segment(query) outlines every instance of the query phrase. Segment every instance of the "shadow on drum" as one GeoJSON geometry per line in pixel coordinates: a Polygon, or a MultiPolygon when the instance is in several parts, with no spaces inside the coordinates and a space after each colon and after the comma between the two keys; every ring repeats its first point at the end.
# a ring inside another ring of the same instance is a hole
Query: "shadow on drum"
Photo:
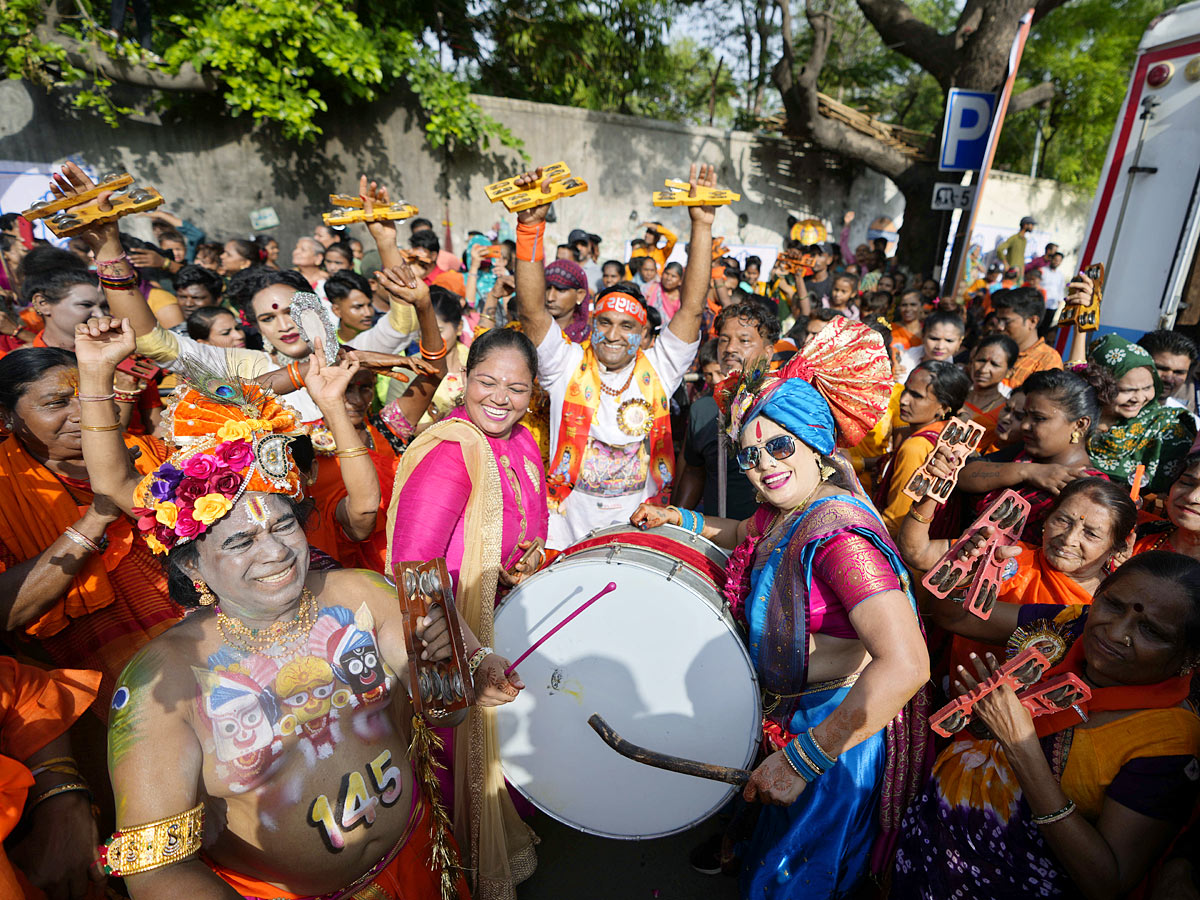
{"type": "Polygon", "coordinates": [[[588,716],[599,711],[625,739],[657,751],[723,765],[745,767],[752,756],[758,716],[755,689],[745,670],[731,667],[728,637],[710,640],[688,661],[666,654],[638,657],[633,666],[628,659],[589,653],[551,668],[521,673],[528,688],[499,722],[505,770],[518,789],[546,813],[579,830],[621,838],[664,836],[691,827],[718,811],[733,790],[730,786],[644,766],[620,756],[603,743],[586,724],[588,716]]]}

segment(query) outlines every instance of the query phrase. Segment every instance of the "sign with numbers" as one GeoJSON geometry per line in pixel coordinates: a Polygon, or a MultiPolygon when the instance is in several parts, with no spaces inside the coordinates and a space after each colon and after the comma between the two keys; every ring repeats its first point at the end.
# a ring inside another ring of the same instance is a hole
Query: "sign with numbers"
{"type": "Polygon", "coordinates": [[[932,197],[931,210],[944,210],[965,209],[969,207],[974,193],[974,187],[951,183],[940,183],[935,183],[932,197]]]}

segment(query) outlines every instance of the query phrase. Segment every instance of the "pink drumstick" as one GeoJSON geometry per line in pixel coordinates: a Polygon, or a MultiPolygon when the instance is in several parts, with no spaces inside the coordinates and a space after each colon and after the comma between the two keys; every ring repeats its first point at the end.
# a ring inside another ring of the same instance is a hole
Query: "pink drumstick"
{"type": "Polygon", "coordinates": [[[513,662],[504,672],[505,676],[509,675],[522,662],[547,640],[600,598],[616,589],[616,582],[610,582],[593,597],[580,606],[539,639],[513,662]]]}

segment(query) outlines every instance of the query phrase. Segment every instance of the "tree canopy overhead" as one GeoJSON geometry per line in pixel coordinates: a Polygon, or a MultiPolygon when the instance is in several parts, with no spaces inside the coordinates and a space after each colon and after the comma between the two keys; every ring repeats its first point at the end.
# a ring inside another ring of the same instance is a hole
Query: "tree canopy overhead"
{"type": "Polygon", "coordinates": [[[69,92],[77,107],[93,109],[113,124],[137,102],[164,110],[215,98],[234,116],[245,115],[278,128],[284,137],[304,141],[321,135],[320,114],[334,106],[374,100],[398,88],[411,91],[422,111],[425,129],[433,146],[486,145],[492,139],[514,147],[519,144],[504,127],[486,117],[469,99],[470,84],[442,66],[438,50],[427,38],[434,26],[438,37],[455,41],[466,52],[475,52],[472,33],[447,29],[440,23],[465,21],[465,10],[453,0],[440,0],[435,4],[331,4],[316,0],[187,0],[157,8],[153,24],[153,51],[147,51],[107,29],[108,3],[85,0],[0,0],[0,28],[10,40],[2,56],[7,75],[69,92]]]}

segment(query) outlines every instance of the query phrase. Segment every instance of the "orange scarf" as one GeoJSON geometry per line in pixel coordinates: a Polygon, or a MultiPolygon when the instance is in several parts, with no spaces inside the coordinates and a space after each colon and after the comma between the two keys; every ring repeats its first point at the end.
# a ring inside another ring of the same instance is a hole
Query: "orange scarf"
{"type": "MultiPolygon", "coordinates": [[[[570,380],[564,402],[555,457],[547,473],[548,497],[551,509],[557,509],[567,498],[576,484],[587,447],[592,420],[602,398],[600,368],[589,342],[584,343],[584,358],[570,380]]],[[[674,456],[671,433],[668,397],[647,357],[639,349],[634,365],[633,379],[644,399],[650,403],[653,416],[650,431],[650,475],[656,484],[659,492],[669,484],[673,475],[674,456]]]]}
{"type": "MultiPolygon", "coordinates": [[[[1075,704],[1088,716],[1107,711],[1161,709],[1178,706],[1188,697],[1191,681],[1191,673],[1186,675],[1178,675],[1154,684],[1093,687],[1091,699],[1075,704]]],[[[1063,659],[1045,674],[1043,681],[1061,674],[1073,673],[1082,679],[1086,659],[1081,635],[1073,643],[1063,659]]],[[[1065,710],[1036,718],[1034,722],[1039,738],[1078,725],[1081,719],[1073,707],[1065,710]]]]}
{"type": "MultiPolygon", "coordinates": [[[[85,511],[92,498],[90,491],[77,491],[81,506],[53,473],[31,455],[15,436],[0,442],[0,540],[14,556],[23,561],[37,556],[59,539],[67,527],[74,525],[85,511]]],[[[25,628],[25,633],[38,638],[48,637],[64,630],[70,618],[78,618],[111,605],[115,599],[108,576],[129,553],[134,539],[132,522],[124,516],[108,526],[106,533],[110,544],[104,554],[90,556],[60,601],[25,628]]],[[[160,443],[147,438],[127,436],[125,441],[137,445],[142,452],[137,462],[139,470],[151,471],[165,455],[160,443]]]]}

